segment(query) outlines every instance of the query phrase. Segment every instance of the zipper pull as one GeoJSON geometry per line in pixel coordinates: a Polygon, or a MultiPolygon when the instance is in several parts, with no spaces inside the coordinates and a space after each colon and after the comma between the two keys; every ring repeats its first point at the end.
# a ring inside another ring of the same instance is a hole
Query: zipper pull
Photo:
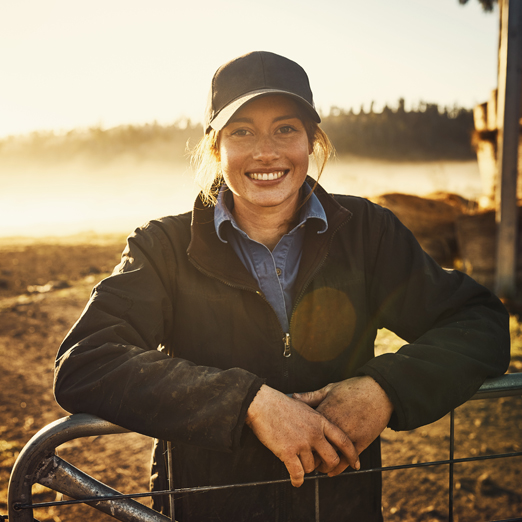
{"type": "Polygon", "coordinates": [[[290,334],[288,333],[286,333],[284,338],[283,339],[284,345],[284,349],[283,356],[287,358],[291,356],[290,343],[290,334]]]}

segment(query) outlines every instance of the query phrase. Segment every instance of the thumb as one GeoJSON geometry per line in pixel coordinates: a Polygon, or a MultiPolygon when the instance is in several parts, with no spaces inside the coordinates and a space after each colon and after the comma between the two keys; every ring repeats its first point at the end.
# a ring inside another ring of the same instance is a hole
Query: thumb
{"type": "Polygon", "coordinates": [[[327,386],[322,389],[310,392],[298,393],[293,393],[292,397],[305,403],[310,407],[315,408],[325,399],[328,394],[329,386],[327,386]]]}

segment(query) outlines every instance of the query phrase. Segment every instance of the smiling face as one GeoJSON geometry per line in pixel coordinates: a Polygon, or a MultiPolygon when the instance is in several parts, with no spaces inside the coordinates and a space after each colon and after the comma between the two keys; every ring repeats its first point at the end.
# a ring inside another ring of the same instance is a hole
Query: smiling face
{"type": "Polygon", "coordinates": [[[312,151],[297,103],[287,96],[281,95],[270,95],[253,100],[237,111],[219,135],[219,149],[222,172],[227,185],[234,195],[234,214],[257,215],[280,213],[282,217],[293,215],[299,204],[299,192],[308,172],[309,156],[312,151]]]}

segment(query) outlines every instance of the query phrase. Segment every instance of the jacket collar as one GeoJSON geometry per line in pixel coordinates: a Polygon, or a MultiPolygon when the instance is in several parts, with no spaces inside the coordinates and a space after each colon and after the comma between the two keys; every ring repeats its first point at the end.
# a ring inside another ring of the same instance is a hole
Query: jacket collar
{"type": "MultiPolygon", "coordinates": [[[[191,229],[191,241],[187,250],[188,257],[200,270],[229,284],[258,291],[257,283],[244,266],[231,247],[220,240],[217,235],[214,224],[214,207],[204,205],[199,195],[193,209],[191,229]]],[[[340,226],[351,219],[352,213],[343,207],[318,184],[315,192],[325,211],[328,222],[328,230],[322,234],[317,234],[321,223],[311,219],[306,228],[304,246],[298,277],[296,283],[296,288],[300,288],[311,276],[326,257],[331,239],[340,226]]],[[[305,180],[312,188],[316,181],[309,177],[305,180]]]]}

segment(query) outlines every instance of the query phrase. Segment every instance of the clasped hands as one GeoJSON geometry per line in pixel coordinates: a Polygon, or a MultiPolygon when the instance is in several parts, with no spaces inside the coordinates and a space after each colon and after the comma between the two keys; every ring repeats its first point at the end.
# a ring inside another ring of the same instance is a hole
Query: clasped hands
{"type": "Polygon", "coordinates": [[[299,487],[303,483],[305,474],[317,470],[330,476],[338,475],[349,466],[355,469],[360,469],[359,454],[374,441],[387,425],[393,411],[393,405],[384,391],[369,375],[350,379],[328,385],[317,391],[300,394],[294,394],[292,398],[270,387],[263,385],[249,407],[246,422],[260,441],[284,463],[290,475],[292,486],[299,487]]]}

